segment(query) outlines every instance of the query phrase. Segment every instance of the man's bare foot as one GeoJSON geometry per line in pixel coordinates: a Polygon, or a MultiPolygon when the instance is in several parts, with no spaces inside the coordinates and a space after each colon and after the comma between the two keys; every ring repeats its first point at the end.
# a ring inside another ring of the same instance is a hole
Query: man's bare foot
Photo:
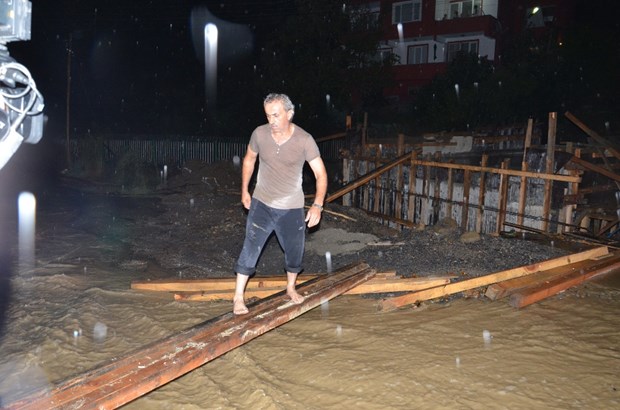
{"type": "Polygon", "coordinates": [[[306,298],[295,291],[297,290],[288,290],[287,288],[287,294],[291,299],[294,304],[301,304],[305,299],[306,298]]]}
{"type": "Polygon", "coordinates": [[[233,313],[236,315],[243,315],[249,313],[249,311],[245,304],[244,299],[235,297],[233,300],[233,313]]]}

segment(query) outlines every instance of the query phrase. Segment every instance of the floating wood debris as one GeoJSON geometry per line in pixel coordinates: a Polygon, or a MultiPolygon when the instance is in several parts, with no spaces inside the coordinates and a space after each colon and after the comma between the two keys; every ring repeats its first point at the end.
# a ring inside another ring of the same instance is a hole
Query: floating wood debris
{"type": "Polygon", "coordinates": [[[607,258],[593,261],[587,266],[580,269],[557,276],[544,282],[521,289],[513,293],[509,299],[509,304],[516,308],[521,308],[537,302],[557,294],[565,290],[583,283],[596,277],[620,269],[620,255],[614,255],[607,258]]]}
{"type": "Polygon", "coordinates": [[[358,285],[371,279],[377,273],[363,262],[345,267],[334,273],[302,285],[297,290],[306,297],[302,304],[294,305],[283,292],[250,305],[250,314],[237,316],[230,312],[156,342],[97,368],[63,382],[51,388],[36,392],[27,397],[7,405],[5,409],[110,409],[119,407],[181,376],[239,346],[287,322],[358,285]]]}
{"type": "Polygon", "coordinates": [[[608,248],[604,246],[591,249],[581,252],[525,266],[511,269],[491,274],[436,287],[382,300],[379,305],[379,310],[385,312],[393,310],[422,301],[446,296],[468,290],[482,287],[494,284],[498,282],[520,277],[582,261],[599,257],[609,253],[608,248]]]}
{"type": "MultiPolygon", "coordinates": [[[[175,300],[196,301],[231,300],[234,294],[235,278],[207,278],[209,279],[180,280],[133,281],[131,285],[131,289],[165,292],[173,292],[175,300]]],[[[450,276],[405,278],[398,276],[393,271],[377,273],[374,278],[355,287],[343,294],[354,295],[376,293],[409,292],[450,283],[450,276]]],[[[246,298],[264,298],[284,290],[286,285],[286,276],[274,276],[272,277],[254,277],[249,280],[246,290],[246,298]]],[[[322,277],[319,275],[304,275],[299,276],[298,283],[305,283],[322,277]]]]}

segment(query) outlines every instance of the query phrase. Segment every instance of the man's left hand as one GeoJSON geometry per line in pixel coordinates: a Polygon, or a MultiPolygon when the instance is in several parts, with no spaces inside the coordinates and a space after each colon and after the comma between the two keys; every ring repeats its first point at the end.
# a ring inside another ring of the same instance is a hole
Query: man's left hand
{"type": "Polygon", "coordinates": [[[309,228],[316,226],[320,221],[321,217],[321,213],[322,211],[318,208],[314,206],[310,206],[310,207],[306,215],[305,222],[307,222],[309,228]]]}

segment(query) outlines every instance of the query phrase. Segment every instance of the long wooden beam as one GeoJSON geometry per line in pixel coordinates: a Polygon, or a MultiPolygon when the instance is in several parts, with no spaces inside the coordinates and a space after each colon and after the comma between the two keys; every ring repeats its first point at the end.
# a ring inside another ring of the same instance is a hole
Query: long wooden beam
{"type": "Polygon", "coordinates": [[[612,153],[612,155],[618,159],[620,159],[620,151],[613,146],[611,142],[606,139],[602,137],[597,133],[588,127],[571,113],[567,111],[565,112],[565,116],[576,125],[580,128],[591,138],[602,145],[612,153]]]}
{"type": "Polygon", "coordinates": [[[476,172],[485,172],[503,175],[525,177],[566,182],[581,182],[581,177],[577,176],[558,174],[551,174],[509,169],[496,168],[462,164],[417,160],[412,160],[410,164],[451,169],[468,170],[476,172]]]}
{"type": "MultiPolygon", "coordinates": [[[[232,276],[216,278],[176,279],[135,280],[131,282],[131,289],[136,290],[163,292],[194,292],[201,291],[234,290],[236,278],[232,276]]],[[[276,275],[272,276],[254,276],[250,278],[246,286],[246,290],[271,287],[285,287],[287,283],[287,279],[285,275],[276,275]]],[[[369,280],[370,283],[387,279],[393,279],[397,278],[396,271],[385,271],[376,273],[373,279],[369,280]]],[[[327,274],[303,273],[297,277],[297,286],[308,281],[327,276],[327,274]]]]}
{"type": "MultiPolygon", "coordinates": [[[[342,294],[347,295],[356,295],[378,293],[409,292],[439,286],[450,282],[449,277],[436,277],[434,278],[411,278],[389,279],[372,279],[353,288],[342,294]]],[[[234,295],[234,289],[220,289],[222,290],[204,291],[175,292],[173,299],[183,301],[202,301],[225,300],[232,300],[234,295]]],[[[246,289],[245,294],[246,298],[264,298],[285,290],[285,284],[277,286],[263,287],[246,289]]]]}
{"type": "Polygon", "coordinates": [[[603,167],[593,164],[587,161],[577,157],[573,156],[570,161],[582,167],[591,171],[599,173],[615,181],[620,181],[620,175],[603,167]]]}
{"type": "Polygon", "coordinates": [[[607,246],[602,246],[585,251],[525,266],[515,268],[446,285],[410,293],[400,296],[384,299],[379,304],[379,310],[384,312],[396,310],[396,309],[422,301],[449,295],[476,288],[485,286],[502,281],[511,279],[554,268],[555,267],[601,256],[609,253],[607,246]]]}
{"type": "Polygon", "coordinates": [[[620,270],[620,257],[615,256],[594,264],[586,268],[560,276],[540,284],[522,289],[512,294],[509,300],[509,304],[516,308],[521,308],[537,302],[557,294],[569,288],[581,284],[598,276],[620,270]]]}
{"type": "Polygon", "coordinates": [[[485,296],[491,300],[495,300],[512,295],[514,293],[520,292],[524,289],[542,286],[561,277],[575,273],[583,274],[614,262],[620,261],[620,255],[611,253],[598,258],[585,260],[558,267],[533,274],[516,278],[509,280],[496,283],[488,286],[485,292],[485,296]]]}
{"type": "Polygon", "coordinates": [[[8,405],[6,409],[113,409],[121,406],[183,375],[233,349],[291,320],[373,277],[376,273],[365,262],[345,267],[335,273],[300,286],[297,290],[306,298],[302,304],[293,304],[284,292],[250,305],[250,314],[237,316],[230,312],[169,337],[155,342],[126,356],[63,382],[47,390],[40,391],[8,405]]]}
{"type": "Polygon", "coordinates": [[[374,179],[393,168],[410,160],[411,156],[411,152],[403,155],[365,175],[349,183],[334,193],[328,196],[325,200],[327,202],[331,202],[340,197],[348,193],[374,179]]]}

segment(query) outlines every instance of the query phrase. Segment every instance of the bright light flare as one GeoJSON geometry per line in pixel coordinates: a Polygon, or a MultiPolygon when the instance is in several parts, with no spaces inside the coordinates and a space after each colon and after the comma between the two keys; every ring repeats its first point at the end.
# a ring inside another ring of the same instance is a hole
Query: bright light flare
{"type": "Polygon", "coordinates": [[[216,25],[211,23],[207,23],[204,28],[205,60],[205,81],[207,105],[211,104],[215,104],[217,92],[217,65],[218,29],[216,25]]]}
{"type": "Polygon", "coordinates": [[[19,266],[21,271],[28,270],[34,268],[35,262],[35,236],[36,214],[36,200],[33,194],[29,192],[21,192],[18,198],[18,235],[19,257],[19,266]]]}

